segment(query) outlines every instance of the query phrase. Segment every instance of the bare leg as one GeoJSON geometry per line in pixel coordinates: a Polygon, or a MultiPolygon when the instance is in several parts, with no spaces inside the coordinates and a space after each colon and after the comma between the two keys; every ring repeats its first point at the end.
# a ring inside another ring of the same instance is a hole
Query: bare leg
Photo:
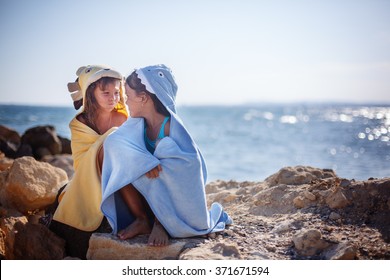
{"type": "Polygon", "coordinates": [[[135,217],[135,221],[129,225],[126,229],[122,230],[118,233],[118,237],[123,240],[131,238],[141,234],[146,234],[151,232],[151,227],[148,218],[145,205],[144,206],[143,198],[139,192],[130,184],[120,189],[120,193],[126,204],[129,208],[132,213],[135,217]]]}
{"type": "Polygon", "coordinates": [[[98,149],[98,153],[97,156],[96,161],[98,172],[101,177],[102,173],[102,168],[104,153],[103,146],[101,146],[99,150],[98,149]]]}
{"type": "Polygon", "coordinates": [[[148,240],[148,244],[151,246],[164,246],[168,245],[168,235],[166,231],[160,222],[156,219],[151,233],[148,240]]]}

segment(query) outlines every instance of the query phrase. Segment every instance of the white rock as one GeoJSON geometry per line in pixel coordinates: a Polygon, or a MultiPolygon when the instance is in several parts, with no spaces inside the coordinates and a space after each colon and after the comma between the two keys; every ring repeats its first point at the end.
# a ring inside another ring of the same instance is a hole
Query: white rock
{"type": "Polygon", "coordinates": [[[37,161],[31,157],[22,157],[15,160],[9,171],[4,188],[1,192],[0,203],[5,206],[16,209],[23,213],[44,208],[54,202],[55,198],[60,187],[62,187],[68,180],[66,172],[47,163],[37,161]]]}
{"type": "Polygon", "coordinates": [[[140,236],[127,240],[121,240],[112,234],[94,233],[91,237],[89,243],[89,248],[87,254],[87,259],[92,260],[149,260],[172,259],[177,259],[187,242],[179,239],[170,240],[168,246],[160,247],[149,246],[147,243],[147,236],[140,236]]]}

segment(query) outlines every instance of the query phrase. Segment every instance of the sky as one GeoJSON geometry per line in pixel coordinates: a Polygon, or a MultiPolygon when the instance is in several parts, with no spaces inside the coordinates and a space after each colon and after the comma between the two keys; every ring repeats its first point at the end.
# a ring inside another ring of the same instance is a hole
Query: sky
{"type": "Polygon", "coordinates": [[[111,66],[127,77],[135,68],[156,64],[164,64],[171,67],[179,87],[177,101],[178,105],[229,105],[247,103],[280,102],[341,102],[390,104],[390,0],[329,0],[325,1],[307,0],[286,1],[280,0],[163,1],[143,0],[82,1],[66,0],[0,0],[0,104],[18,104],[72,106],[72,101],[67,90],[67,83],[75,80],[78,67],[90,64],[102,64],[111,66]]]}

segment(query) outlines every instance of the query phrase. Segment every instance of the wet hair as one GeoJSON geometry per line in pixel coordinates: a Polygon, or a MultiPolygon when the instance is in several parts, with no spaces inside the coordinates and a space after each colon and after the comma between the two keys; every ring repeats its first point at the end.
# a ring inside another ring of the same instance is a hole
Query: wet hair
{"type": "MultiPolygon", "coordinates": [[[[89,126],[93,129],[98,132],[95,120],[96,120],[97,114],[99,107],[94,94],[96,87],[99,87],[101,90],[105,90],[108,85],[117,81],[122,81],[116,78],[110,77],[103,77],[88,86],[85,97],[86,98],[83,116],[88,126],[89,126]]],[[[125,108],[125,101],[122,95],[120,99],[115,109],[115,111],[125,108]]]]}
{"type": "Polygon", "coordinates": [[[142,83],[136,72],[134,71],[127,77],[126,82],[127,83],[129,87],[135,91],[138,96],[142,93],[143,93],[147,94],[151,99],[154,105],[155,110],[159,113],[165,116],[170,116],[170,113],[157,97],[156,95],[152,93],[147,90],[145,85],[143,84],[142,83]]]}

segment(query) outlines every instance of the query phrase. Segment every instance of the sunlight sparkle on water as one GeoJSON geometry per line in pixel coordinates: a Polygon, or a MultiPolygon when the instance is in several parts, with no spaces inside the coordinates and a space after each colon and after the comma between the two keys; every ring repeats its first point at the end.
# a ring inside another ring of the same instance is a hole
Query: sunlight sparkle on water
{"type": "Polygon", "coordinates": [[[382,107],[374,107],[370,108],[364,107],[359,110],[355,110],[353,113],[354,117],[361,117],[367,119],[367,124],[371,124],[371,127],[366,127],[364,132],[360,132],[356,135],[360,140],[367,139],[368,141],[379,140],[383,142],[390,142],[390,109],[382,107]]]}
{"type": "Polygon", "coordinates": [[[294,124],[298,122],[298,120],[296,116],[289,115],[285,115],[281,117],[280,120],[281,123],[294,124]]]}

